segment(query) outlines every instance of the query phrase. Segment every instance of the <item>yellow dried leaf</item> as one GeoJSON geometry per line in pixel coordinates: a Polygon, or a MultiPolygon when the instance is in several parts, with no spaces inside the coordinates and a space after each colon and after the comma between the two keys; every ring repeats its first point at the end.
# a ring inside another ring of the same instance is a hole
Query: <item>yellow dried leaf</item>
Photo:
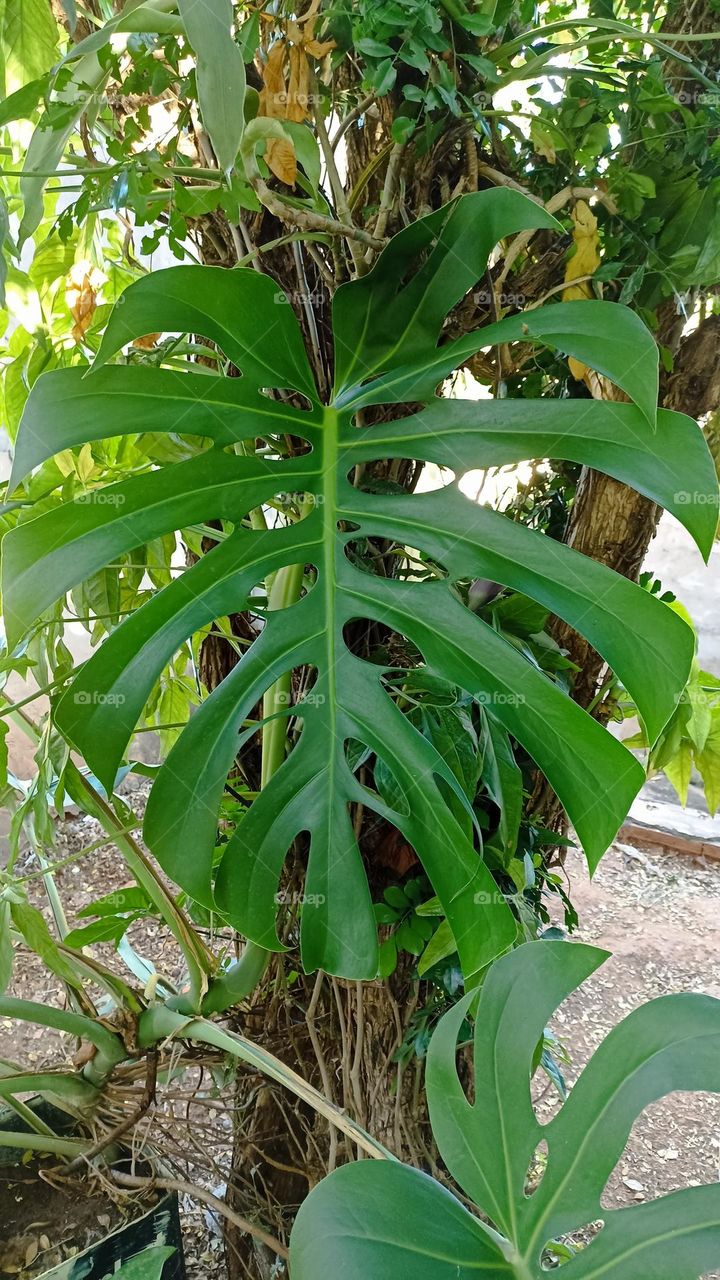
{"type": "Polygon", "coordinates": [[[152,350],[155,346],[157,341],[161,334],[159,333],[152,333],[135,339],[132,344],[133,347],[142,350],[152,350]]]}
{"type": "Polygon", "coordinates": [[[309,35],[313,36],[315,23],[319,14],[321,0],[312,0],[309,6],[302,16],[297,19],[299,25],[307,25],[309,35]]]}
{"type": "Polygon", "coordinates": [[[320,59],[324,57],[336,47],[336,43],[334,40],[320,41],[313,39],[305,39],[303,42],[304,49],[315,58],[320,59]]]}
{"type": "Polygon", "coordinates": [[[290,186],[295,186],[297,174],[297,162],[294,148],[292,142],[288,139],[272,138],[266,143],[265,160],[272,173],[284,183],[290,186]]]}
{"type": "Polygon", "coordinates": [[[301,43],[306,52],[319,59],[323,57],[337,46],[334,40],[318,41],[315,37],[315,26],[319,16],[320,0],[312,0],[310,7],[304,15],[298,20],[298,24],[303,26],[304,30],[301,39],[301,43]]]}
{"type": "Polygon", "coordinates": [[[311,80],[309,63],[303,49],[293,45],[289,52],[289,62],[290,72],[287,97],[286,116],[290,121],[301,122],[309,117],[310,89],[311,80]]]}
{"type": "Polygon", "coordinates": [[[574,280],[594,274],[600,264],[598,228],[597,220],[585,201],[579,200],[572,211],[574,253],[567,263],[565,274],[565,282],[570,286],[563,291],[563,300],[575,300],[593,296],[590,281],[584,280],[579,284],[571,284],[574,280]]]}
{"type": "Polygon", "coordinates": [[[98,301],[98,293],[106,278],[99,270],[85,260],[74,264],[67,276],[65,294],[67,306],[74,321],[72,336],[77,343],[81,342],[91,324],[98,301]]]}
{"type": "Polygon", "coordinates": [[[263,69],[263,88],[260,94],[259,114],[272,118],[287,118],[288,96],[284,69],[287,47],[284,41],[280,40],[272,46],[263,69]]]}
{"type": "MultiPolygon", "coordinates": [[[[582,300],[593,296],[591,282],[583,277],[592,276],[600,265],[599,241],[597,220],[585,201],[579,200],[572,210],[574,253],[567,263],[565,274],[565,281],[568,287],[563,290],[563,301],[582,300]]],[[[570,356],[568,364],[573,377],[578,380],[585,378],[588,372],[587,366],[570,356]]]]}

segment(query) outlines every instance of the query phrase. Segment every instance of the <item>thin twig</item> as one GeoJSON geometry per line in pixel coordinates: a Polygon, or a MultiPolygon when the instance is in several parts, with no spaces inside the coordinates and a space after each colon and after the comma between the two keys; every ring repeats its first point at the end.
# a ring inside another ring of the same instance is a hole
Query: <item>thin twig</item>
{"type": "Polygon", "coordinates": [[[288,1250],[278,1239],[264,1229],[238,1214],[222,1200],[203,1188],[195,1186],[188,1182],[178,1179],[160,1177],[146,1178],[113,1170],[112,1177],[117,1184],[126,1188],[147,1189],[156,1188],[188,1195],[203,1202],[216,1212],[224,1217],[239,1230],[252,1236],[285,1260],[289,1257],[288,1250]]]}
{"type": "Polygon", "coordinates": [[[381,249],[384,243],[363,229],[348,225],[334,218],[318,214],[309,209],[301,209],[289,205],[275,192],[271,190],[262,178],[255,178],[254,188],[261,202],[269,211],[289,225],[293,225],[299,229],[318,231],[333,235],[341,235],[347,239],[356,241],[374,249],[381,249]]]}
{"type": "MultiPolygon", "coordinates": [[[[325,163],[329,183],[336,209],[343,224],[350,226],[354,226],[352,215],[348,203],[343,184],[336,165],[335,156],[327,132],[323,116],[318,110],[315,114],[315,123],[318,139],[325,163]]],[[[357,274],[362,274],[362,259],[353,239],[350,238],[348,244],[357,274]]]]}
{"type": "MultiPolygon", "coordinates": [[[[383,241],[393,203],[399,166],[405,149],[405,143],[396,143],[392,149],[388,162],[380,205],[374,228],[374,234],[377,239],[383,241]]],[[[371,261],[374,255],[371,249],[366,256],[365,260],[368,265],[371,261]]]]}
{"type": "Polygon", "coordinates": [[[375,94],[370,94],[365,97],[343,118],[331,140],[331,146],[334,152],[342,138],[352,124],[372,106],[375,100],[375,94]]]}

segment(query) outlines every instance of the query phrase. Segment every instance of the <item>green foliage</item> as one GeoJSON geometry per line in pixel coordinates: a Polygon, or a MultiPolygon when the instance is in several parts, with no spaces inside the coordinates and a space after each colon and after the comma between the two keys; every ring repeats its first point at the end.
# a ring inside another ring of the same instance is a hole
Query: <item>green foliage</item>
{"type": "Polygon", "coordinates": [[[214,907],[262,947],[277,948],[276,902],[286,851],[301,832],[311,836],[300,927],[304,965],[359,978],[377,973],[377,926],[347,805],[356,800],[394,824],[416,851],[447,914],[467,976],[474,974],[514,940],[516,924],[474,846],[469,795],[431,740],[400,711],[387,680],[393,668],[360,660],[347,645],[345,630],[358,617],[391,628],[423,657],[428,673],[483,699],[497,721],[537,762],[564,803],[593,867],[615,833],[643,777],[642,768],[516,646],[461,603],[453,584],[482,577],[510,586],[583,630],[632,692],[653,740],[669,718],[692,659],[692,635],[685,623],[638,587],[566,548],[467,500],[453,489],[416,496],[369,492],[348,480],[356,468],[379,459],[405,456],[466,469],[550,454],[605,469],[675,511],[707,553],[714,530],[712,503],[677,502],[677,471],[694,492],[715,493],[714,469],[698,428],[680,414],[655,413],[657,357],[652,339],[631,312],[602,302],[560,303],[508,318],[438,347],[444,317],[484,272],[489,252],[499,237],[554,222],[516,192],[497,190],[466,197],[411,225],[390,242],[372,273],[338,290],[333,304],[336,384],[329,404],[321,403],[293,315],[268,277],[251,272],[177,267],[146,277],[126,291],[108,324],[94,373],[62,370],[38,379],[26,407],[17,445],[13,485],[58,450],[145,429],[207,437],[214,446],[195,457],[98,489],[21,524],[5,540],[6,619],[12,646],[60,595],[133,547],[193,523],[222,519],[233,526],[229,537],[120,625],[75,679],[57,710],[57,723],[110,791],[127,744],[155,682],[185,638],[217,617],[253,608],[256,583],[279,574],[284,594],[235,670],[201,706],[175,744],[154,785],[145,821],[146,838],[164,869],[201,904],[214,907]],[[552,345],[603,372],[637,403],[437,401],[434,389],[452,370],[482,347],[515,339],[552,345]],[[272,704],[271,719],[294,715],[303,727],[289,756],[239,823],[226,847],[213,885],[216,818],[226,777],[241,744],[256,731],[245,723],[259,697],[301,663],[315,669],[315,683],[300,705],[272,704]],[[127,341],[157,331],[204,334],[242,371],[242,379],[106,364],[127,341]],[[402,547],[418,547],[443,570],[440,579],[380,578],[351,558],[352,544],[365,537],[389,538],[402,547]],[[387,767],[403,804],[362,785],[347,761],[348,741],[360,742],[387,767]],[[243,527],[249,513],[282,492],[296,494],[297,520],[271,530],[243,527]],[[366,406],[420,403],[423,410],[382,427],[358,428],[355,415],[366,406]],[[301,394],[309,409],[265,394],[269,387],[301,394]],[[247,457],[240,443],[262,436],[266,450],[247,457]],[[287,457],[287,436],[307,442],[310,450],[287,457]]]}
{"type": "MultiPolygon", "coordinates": [[[[559,839],[523,811],[539,763],[563,801],[594,867],[642,780],[643,768],[570,701],[574,668],[545,630],[552,612],[585,633],[626,687],[651,768],[664,768],[683,795],[691,763],[703,770],[709,806],[719,800],[716,683],[693,664],[691,632],[658,601],[560,545],[581,467],[602,469],[674,511],[708,552],[718,496],[700,433],[683,415],[656,413],[657,355],[646,330],[624,310],[597,301],[536,306],[555,293],[564,269],[563,227],[505,187],[518,183],[540,201],[592,187],[602,261],[587,290],[632,305],[652,329],[671,295],[677,313],[711,314],[720,267],[717,217],[718,87],[657,31],[662,21],[632,0],[618,23],[612,7],[522,0],[370,0],[250,9],[222,0],[154,0],[92,15],[91,34],[77,43],[58,27],[45,0],[6,0],[0,11],[4,79],[0,286],[15,322],[2,350],[4,423],[17,445],[15,494],[3,508],[11,647],[0,656],[0,680],[30,674],[58,704],[57,723],[102,779],[77,768],[52,724],[38,735],[34,779],[16,779],[2,756],[3,797],[13,808],[10,863],[0,882],[0,990],[8,984],[19,939],[63,982],[71,1005],[92,1012],[91,986],[122,1016],[116,1022],[0,998],[0,1012],[92,1041],[91,1092],[129,1052],[113,1026],[133,1027],[132,1054],[175,1037],[239,1058],[289,1088],[371,1154],[387,1154],[267,1052],[195,1015],[238,1005],[262,978],[269,948],[301,941],[303,965],[370,979],[400,966],[425,980],[396,1057],[424,1056],[435,1024],[469,978],[517,939],[535,937],[563,880],[547,868],[543,848],[559,839]],[[136,882],[89,905],[66,936],[48,851],[66,798],[99,821],[136,882]],[[390,477],[403,457],[457,471],[542,458],[504,516],[464,500],[457,490],[412,495],[390,477]],[[145,822],[150,847],[184,892],[176,899],[132,835],[136,816],[112,791],[124,775],[123,757],[136,726],[159,730],[163,758],[145,822]],[[171,931],[188,967],[179,993],[131,949],[127,928],[151,915],[171,931]],[[567,353],[613,380],[634,404],[576,401],[567,353]],[[200,646],[212,630],[242,661],[210,697],[198,677],[200,646]],[[276,119],[256,89],[277,49],[285,48],[293,119],[276,119]],[[67,298],[68,273],[86,263],[107,275],[81,331],[67,298]],[[187,268],[146,277],[136,255],[252,262],[268,273],[187,268]],[[438,387],[468,360],[496,400],[438,400],[438,387]],[[236,963],[207,949],[199,929],[229,922],[250,939],[236,963]],[[72,619],[104,645],[74,677],[64,629],[72,619]],[[270,144],[280,139],[298,162],[296,185],[271,178],[270,144]],[[54,930],[27,898],[31,877],[42,877],[56,911],[54,930]],[[113,944],[133,975],[127,984],[92,955],[97,943],[113,944]],[[341,134],[360,153],[341,180],[329,157],[341,134]],[[399,845],[409,874],[375,856],[375,831],[399,845]],[[19,875],[20,836],[28,837],[38,866],[19,875]],[[388,228],[406,226],[367,275],[388,228]],[[272,279],[294,280],[299,290],[287,305],[272,279]],[[233,632],[235,614],[245,613],[254,642],[233,632]],[[499,190],[439,204],[491,181],[499,190]],[[157,333],[114,364],[119,347],[157,333]],[[192,567],[177,571],[178,541],[192,567]]],[[[633,1276],[612,1250],[663,1212],[647,1206],[611,1220],[584,1255],[544,1232],[564,1233],[598,1215],[597,1192],[555,1220],[546,1199],[588,1131],[592,1175],[623,1125],[593,1125],[592,1086],[553,1128],[554,1156],[528,1209],[522,1183],[537,1136],[522,1089],[540,1065],[562,1092],[561,1051],[542,1023],[552,1003],[592,966],[591,952],[542,945],[542,962],[506,961],[487,979],[478,1027],[478,1100],[472,1109],[457,1094],[453,1047],[472,1025],[467,998],[442,1026],[430,1065],[436,1127],[447,1162],[506,1237],[498,1240],[428,1179],[394,1165],[340,1173],[391,1232],[404,1225],[413,1276],[462,1273],[537,1276],[542,1246],[573,1275],[633,1276]],[[493,1009],[506,997],[515,1014],[496,1034],[503,1078],[488,1080],[493,1009]],[[516,1204],[523,1222],[542,1223],[527,1266],[517,1261],[516,1204]],[[506,1173],[497,1167],[503,1129],[512,1134],[506,1173]]],[[[669,1036],[666,1004],[611,1038],[589,1080],[622,1081],[608,1114],[632,1121],[622,1070],[651,1037],[669,1036]]],[[[86,1098],[76,1076],[2,1076],[0,1092],[86,1098]]],[[[679,1280],[674,1244],[640,1269],[679,1280]]],[[[390,1274],[372,1251],[360,1273],[390,1274]]],[[[670,1048],[666,1079],[681,1077],[670,1048]]]]}
{"type": "Polygon", "coordinates": [[[36,80],[49,70],[56,58],[59,32],[50,7],[44,0],[2,0],[0,7],[0,74],[4,97],[22,89],[28,83],[36,80]]]}
{"type": "MultiPolygon", "coordinates": [[[[647,776],[662,772],[669,779],[683,805],[687,803],[688,792],[694,769],[698,772],[702,780],[707,807],[710,814],[714,815],[720,805],[720,679],[710,673],[703,671],[695,659],[689,680],[679,698],[676,709],[656,742],[651,744],[643,730],[624,740],[627,746],[647,749],[647,776]]],[[[632,701],[621,704],[625,717],[636,714],[632,701]]]]}
{"type": "Polygon", "coordinates": [[[245,70],[242,54],[232,35],[233,11],[231,0],[178,0],[178,9],[197,59],[196,72],[199,104],[204,124],[213,145],[220,170],[231,172],[237,156],[244,127],[245,70]]]}
{"type": "Polygon", "coordinates": [[[429,1045],[427,1087],[432,1129],[444,1164],[470,1201],[490,1220],[486,1226],[441,1185],[417,1170],[395,1162],[362,1161],[345,1165],[316,1187],[301,1207],[291,1237],[290,1262],[293,1280],[313,1280],[322,1274],[390,1280],[405,1273],[421,1280],[468,1280],[480,1271],[493,1279],[542,1280],[550,1258],[564,1260],[571,1280],[635,1280],[641,1275],[658,1280],[697,1280],[716,1264],[720,1242],[719,1186],[692,1187],[631,1208],[608,1210],[600,1204],[604,1188],[623,1151],[633,1123],[645,1107],[674,1090],[720,1091],[720,1001],[701,995],[664,996],[637,1009],[606,1037],[552,1121],[542,1126],[534,1113],[530,1085],[545,1024],[561,1002],[605,961],[607,952],[579,944],[535,941],[496,961],[483,985],[475,1012],[473,1096],[469,1101],[456,1064],[457,1043],[478,995],[472,990],[441,1021],[429,1045]],[[602,1226],[583,1250],[566,1247],[561,1238],[602,1220],[602,1226]],[[527,1181],[540,1142],[548,1144],[539,1184],[528,1194],[527,1181]]]}
{"type": "MultiPolygon", "coordinates": [[[[120,1275],[123,1280],[161,1280],[166,1262],[175,1252],[174,1248],[162,1246],[151,1246],[135,1257],[121,1263],[119,1271],[114,1273],[120,1275]]],[[[111,1276],[106,1279],[111,1280],[111,1276]]]]}

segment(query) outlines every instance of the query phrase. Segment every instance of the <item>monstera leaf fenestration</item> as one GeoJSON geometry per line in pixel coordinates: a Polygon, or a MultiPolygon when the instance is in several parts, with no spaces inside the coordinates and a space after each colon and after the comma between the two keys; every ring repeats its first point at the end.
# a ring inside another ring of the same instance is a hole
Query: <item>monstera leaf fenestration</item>
{"type": "Polygon", "coordinates": [[[446,315],[484,273],[497,240],[525,229],[557,225],[539,206],[511,191],[495,190],[461,198],[397,234],[368,275],[337,290],[334,300],[335,387],[326,405],[318,394],[295,315],[271,278],[251,270],[178,266],[146,276],[127,290],[112,313],[94,369],[51,372],[36,381],[18,436],[13,484],[56,451],[95,439],[145,431],[202,436],[212,446],[191,458],[106,487],[20,525],[4,541],[5,612],[11,644],[62,594],[130,549],[170,531],[221,518],[233,524],[232,534],[119,626],[77,676],[56,710],[57,725],[109,787],[157,676],[188,636],[215,619],[249,608],[257,585],[284,566],[313,566],[314,584],[295,604],[268,613],[260,634],[234,669],[192,717],[154,782],[144,826],[149,846],[170,876],[199,902],[218,907],[242,933],[262,946],[277,950],[276,897],[287,849],[301,832],[310,834],[301,938],[303,965],[361,979],[376,974],[377,942],[370,893],[348,810],[357,801],[394,823],[418,854],[448,915],[467,976],[512,944],[516,925],[472,841],[443,796],[458,784],[447,764],[400,710],[383,683],[383,669],[353,654],[344,640],[346,624],[361,618],[392,627],[420,651],[429,671],[488,701],[496,718],[530,753],[561,798],[593,866],[615,834],[644,776],[639,763],[518,650],[457,600],[453,581],[484,576],[531,596],[585,634],[629,689],[653,738],[669,718],[692,661],[693,637],[685,623],[650,594],[588,559],[466,499],[456,488],[418,495],[365,492],[351,481],[364,462],[403,457],[444,464],[457,472],[550,455],[603,469],[676,513],[707,554],[713,537],[713,502],[683,502],[685,493],[714,494],[714,471],[700,429],[683,414],[656,412],[657,353],[650,334],[628,309],[599,301],[554,304],[502,320],[464,338],[440,342],[446,315]],[[550,345],[596,368],[623,389],[631,403],[446,400],[435,395],[442,380],[480,348],[515,341],[550,345]],[[303,721],[298,742],[236,828],[212,882],[217,813],[245,720],[271,683],[302,663],[315,669],[314,695],[293,710],[303,721]],[[199,334],[215,342],[242,377],[107,363],[127,342],[157,331],[199,334]],[[447,580],[405,581],[374,576],[353,562],[348,543],[377,536],[426,553],[446,570],[447,580]],[[406,799],[401,813],[360,782],[347,761],[349,743],[358,741],[384,761],[406,799]],[[302,520],[267,531],[248,527],[248,512],[287,492],[305,494],[302,520]],[[416,410],[384,425],[363,426],[360,408],[405,404],[416,410]],[[292,437],[307,442],[292,458],[273,444],[292,437]]]}
{"type": "Polygon", "coordinates": [[[494,963],[482,989],[475,1019],[473,1103],[469,1101],[457,1073],[457,1039],[476,993],[470,992],[440,1022],[429,1045],[427,1087],[432,1128],[443,1160],[458,1184],[494,1225],[487,1228],[438,1182],[400,1162],[365,1161],[344,1166],[322,1182],[302,1205],[291,1236],[290,1267],[293,1280],[314,1280],[321,1275],[341,1275],[348,1280],[398,1280],[469,1280],[480,1275],[489,1280],[540,1280],[549,1273],[542,1259],[547,1244],[600,1221],[603,1225],[588,1245],[559,1268],[564,1280],[697,1280],[720,1262],[720,1188],[717,1184],[678,1191],[642,1205],[610,1210],[600,1204],[604,1188],[623,1151],[633,1123],[647,1105],[675,1090],[720,1091],[720,1000],[692,994],[664,996],[634,1011],[606,1037],[553,1120],[542,1126],[535,1115],[530,1092],[531,1071],[545,1023],[563,1000],[608,958],[606,952],[580,944],[537,941],[523,945],[494,963]],[[535,1152],[541,1142],[547,1143],[544,1172],[535,1191],[526,1195],[526,1183],[535,1152]]]}

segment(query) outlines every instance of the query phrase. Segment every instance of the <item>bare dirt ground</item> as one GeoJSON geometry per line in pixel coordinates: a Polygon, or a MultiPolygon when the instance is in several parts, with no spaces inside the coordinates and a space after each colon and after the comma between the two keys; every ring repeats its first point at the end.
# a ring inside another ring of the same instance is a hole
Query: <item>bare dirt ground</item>
{"type": "MultiPolygon", "coordinates": [[[[564,1003],[553,1025],[573,1057],[567,1077],[572,1082],[605,1035],[635,1007],[658,996],[676,992],[698,992],[720,998],[720,864],[617,845],[608,852],[590,882],[581,856],[573,851],[567,865],[572,895],[582,922],[576,938],[610,950],[613,955],[594,977],[564,1003]]],[[[708,1094],[675,1094],[649,1107],[634,1125],[627,1147],[605,1191],[603,1206],[610,1209],[648,1200],[677,1189],[720,1180],[720,1097],[708,1094]]],[[[720,1256],[717,1271],[709,1272],[706,1280],[720,1280],[720,1256]]]]}
{"type": "MultiPolygon", "coordinates": [[[[572,852],[567,865],[572,895],[582,918],[578,938],[607,948],[614,954],[596,976],[564,1004],[553,1025],[572,1057],[566,1075],[572,1081],[606,1033],[636,1006],[658,995],[678,991],[699,991],[720,998],[720,864],[703,864],[683,857],[616,846],[607,855],[591,883],[580,855],[572,852]]],[[[707,1095],[675,1095],[651,1107],[638,1121],[604,1196],[606,1209],[646,1200],[675,1189],[720,1180],[720,1099],[707,1095]]],[[[144,1128],[173,1162],[177,1175],[205,1188],[221,1190],[232,1138],[231,1090],[195,1068],[195,1075],[165,1089],[163,1108],[144,1128]],[[192,1145],[181,1160],[174,1134],[192,1145]]],[[[83,905],[123,883],[122,866],[110,847],[68,864],[58,873],[58,884],[72,925],[83,905]]],[[[222,1280],[225,1275],[219,1224],[201,1203],[182,1197],[189,1280],[222,1280]]],[[[37,1067],[65,1060],[74,1049],[52,1033],[0,1018],[0,1057],[37,1067]]],[[[12,993],[51,1004],[60,1001],[59,986],[32,956],[19,950],[12,993]]],[[[170,977],[177,973],[178,959],[172,944],[152,926],[133,926],[132,943],[170,977]]],[[[59,826],[59,859],[97,840],[100,832],[91,820],[71,817],[59,826]]],[[[44,905],[41,882],[35,880],[32,894],[38,905],[44,905]]],[[[553,1104],[551,1091],[540,1104],[549,1114],[553,1104]]],[[[111,951],[103,947],[97,952],[108,963],[111,951]]],[[[720,1280],[720,1268],[705,1280],[720,1280]]]]}

